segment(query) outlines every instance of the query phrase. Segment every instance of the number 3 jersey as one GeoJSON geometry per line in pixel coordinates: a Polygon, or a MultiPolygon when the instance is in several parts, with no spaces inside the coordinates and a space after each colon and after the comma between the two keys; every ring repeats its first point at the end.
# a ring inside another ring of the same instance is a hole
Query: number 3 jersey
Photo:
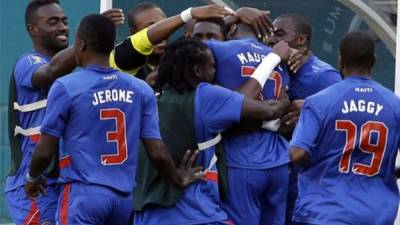
{"type": "Polygon", "coordinates": [[[135,185],[135,179],[138,142],[140,138],[147,139],[160,139],[156,101],[152,89],[143,81],[113,69],[93,66],[89,66],[57,80],[50,89],[48,100],[48,106],[42,127],[41,132],[60,138],[60,179],[62,183],[77,182],[105,186],[124,193],[131,193],[135,185]]]}
{"type": "Polygon", "coordinates": [[[310,162],[300,172],[298,181],[299,195],[295,206],[294,221],[316,224],[353,224],[374,225],[393,224],[397,211],[399,199],[395,175],[395,162],[399,145],[400,125],[400,99],[391,92],[374,81],[360,76],[352,76],[306,99],[300,118],[290,145],[303,149],[309,154],[310,162]]]}

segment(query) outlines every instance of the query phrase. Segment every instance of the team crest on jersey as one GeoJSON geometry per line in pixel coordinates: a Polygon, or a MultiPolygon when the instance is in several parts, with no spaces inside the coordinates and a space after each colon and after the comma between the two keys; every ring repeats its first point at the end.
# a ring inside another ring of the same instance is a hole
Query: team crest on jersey
{"type": "Polygon", "coordinates": [[[31,64],[33,65],[43,62],[44,60],[43,58],[38,56],[32,55],[31,55],[27,58],[29,58],[31,64]]]}

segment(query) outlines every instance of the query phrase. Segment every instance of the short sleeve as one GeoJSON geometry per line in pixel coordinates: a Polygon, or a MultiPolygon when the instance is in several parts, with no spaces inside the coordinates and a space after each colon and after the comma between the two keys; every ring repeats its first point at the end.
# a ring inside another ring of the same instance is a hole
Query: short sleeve
{"type": "Polygon", "coordinates": [[[342,79],[338,71],[334,70],[327,70],[327,71],[320,73],[319,78],[314,80],[316,89],[317,90],[315,93],[324,89],[342,80],[342,79]]]}
{"type": "Polygon", "coordinates": [[[67,92],[67,90],[61,82],[57,81],[52,85],[48,96],[46,112],[41,128],[41,132],[44,133],[61,138],[63,135],[65,127],[68,121],[68,116],[71,105],[71,99],[67,92]]]}
{"type": "Polygon", "coordinates": [[[318,136],[321,131],[321,123],[315,112],[310,101],[306,100],[304,105],[298,122],[294,131],[292,139],[290,143],[290,147],[296,147],[304,150],[311,156],[313,155],[312,152],[313,147],[315,147],[318,136]]]}
{"type": "Polygon", "coordinates": [[[39,56],[31,54],[30,54],[21,58],[16,64],[14,71],[15,80],[17,85],[29,88],[34,88],[32,84],[32,78],[37,69],[43,65],[48,63],[47,60],[39,56]]]}
{"type": "Polygon", "coordinates": [[[159,126],[159,121],[157,105],[153,90],[146,84],[144,84],[143,90],[144,92],[143,109],[141,130],[140,137],[144,139],[161,139],[160,131],[159,126]]]}
{"type": "Polygon", "coordinates": [[[210,133],[211,132],[219,133],[228,128],[234,124],[240,122],[242,108],[243,106],[244,97],[241,93],[234,92],[225,88],[208,84],[201,84],[197,90],[197,95],[199,104],[198,109],[200,111],[201,117],[206,126],[210,129],[210,133]]]}

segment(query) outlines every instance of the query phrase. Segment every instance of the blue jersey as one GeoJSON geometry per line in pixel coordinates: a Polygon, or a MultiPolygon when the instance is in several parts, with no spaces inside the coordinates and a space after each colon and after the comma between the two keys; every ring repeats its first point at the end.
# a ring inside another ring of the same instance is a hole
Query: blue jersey
{"type": "MultiPolygon", "coordinates": [[[[224,138],[224,145],[228,166],[235,167],[253,169],[265,169],[275,167],[283,164],[289,161],[287,149],[288,145],[287,140],[277,133],[261,129],[257,131],[245,134],[232,138],[224,138]]],[[[271,48],[264,45],[253,39],[247,39],[243,40],[234,40],[225,42],[213,41],[208,42],[208,46],[213,52],[216,64],[216,79],[219,84],[232,90],[238,89],[243,83],[247,81],[256,68],[267,55],[271,52],[271,48]]],[[[267,99],[277,99],[282,88],[288,85],[289,80],[288,71],[279,66],[274,70],[272,78],[267,81],[260,96],[260,100],[267,99]]]]}
{"type": "MultiPolygon", "coordinates": [[[[13,73],[15,83],[17,99],[14,103],[14,107],[18,112],[19,124],[14,128],[14,134],[18,136],[21,144],[22,158],[19,165],[15,174],[7,177],[6,186],[6,192],[22,186],[25,184],[25,178],[28,171],[33,151],[34,150],[40,134],[39,131],[46,109],[46,100],[48,89],[38,89],[32,86],[32,77],[38,68],[49,62],[50,59],[34,51],[23,54],[17,61],[13,73]]],[[[49,179],[49,183],[54,182],[49,179]]]]}
{"type": "MultiPolygon", "coordinates": [[[[220,206],[220,201],[218,191],[217,172],[215,164],[205,176],[206,181],[196,182],[186,188],[184,193],[180,199],[173,207],[167,208],[158,208],[150,207],[135,216],[135,224],[157,225],[159,224],[166,225],[189,224],[207,224],[212,222],[226,220],[227,216],[220,206]]],[[[215,137],[216,135],[232,125],[240,122],[241,111],[244,97],[240,94],[220,87],[205,83],[200,83],[196,90],[195,99],[195,128],[196,140],[200,143],[207,141],[215,137]]],[[[201,152],[198,157],[199,165],[208,168],[216,150],[212,147],[201,152]]]]}
{"type": "Polygon", "coordinates": [[[290,78],[289,89],[289,95],[290,99],[294,100],[299,99],[303,99],[320,91],[331,85],[336,83],[340,81],[341,79],[340,73],[334,68],[330,65],[320,60],[316,56],[312,55],[301,67],[296,74],[292,74],[290,78]]]}
{"type": "Polygon", "coordinates": [[[374,81],[360,76],[352,76],[306,99],[300,118],[290,145],[305,150],[310,157],[310,163],[300,171],[298,185],[299,193],[294,212],[294,221],[316,224],[359,224],[372,225],[393,224],[396,215],[399,202],[398,190],[395,175],[395,162],[400,140],[400,99],[391,92],[374,81]]]}
{"type": "Polygon", "coordinates": [[[50,89],[47,110],[41,130],[42,132],[60,138],[60,181],[64,183],[75,182],[106,186],[124,193],[132,193],[135,183],[135,177],[138,143],[139,139],[160,139],[156,102],[152,89],[143,81],[113,69],[90,66],[57,80],[50,89]]]}

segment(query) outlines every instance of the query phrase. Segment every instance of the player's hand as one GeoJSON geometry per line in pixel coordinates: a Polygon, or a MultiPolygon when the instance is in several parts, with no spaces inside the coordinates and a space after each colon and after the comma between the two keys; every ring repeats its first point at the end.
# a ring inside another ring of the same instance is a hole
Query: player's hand
{"type": "Polygon", "coordinates": [[[229,15],[235,15],[235,12],[222,6],[219,6],[212,4],[210,5],[209,5],[198,7],[193,7],[191,10],[191,14],[193,19],[205,19],[215,17],[220,17],[222,18],[229,15]]]}
{"type": "Polygon", "coordinates": [[[289,46],[287,42],[283,41],[279,41],[278,43],[273,46],[272,51],[273,52],[280,56],[282,62],[287,62],[289,58],[292,51],[293,51],[289,46]]]}
{"type": "Polygon", "coordinates": [[[113,22],[115,26],[118,26],[124,24],[124,14],[122,9],[114,8],[107,10],[102,13],[102,15],[107,17],[113,22]]]}
{"type": "Polygon", "coordinates": [[[289,106],[290,106],[290,102],[287,92],[287,88],[283,88],[281,91],[279,98],[277,101],[277,105],[278,103],[280,107],[285,113],[287,111],[289,106]]]}
{"type": "Polygon", "coordinates": [[[178,178],[177,185],[182,188],[187,186],[193,182],[197,180],[201,180],[203,178],[203,174],[201,172],[204,168],[200,166],[196,166],[195,163],[197,157],[200,151],[198,150],[193,151],[189,150],[187,150],[178,168],[177,167],[177,172],[178,178]]]}
{"type": "Polygon", "coordinates": [[[307,49],[305,48],[301,48],[303,49],[292,49],[288,61],[288,65],[290,69],[293,73],[296,73],[299,69],[305,62],[306,55],[307,53],[307,49]]]}
{"type": "Polygon", "coordinates": [[[272,34],[273,30],[274,32],[274,27],[270,18],[269,17],[270,12],[268,11],[259,10],[255,8],[245,7],[241,7],[243,8],[239,8],[236,12],[236,16],[240,19],[239,20],[244,23],[252,26],[258,38],[267,37],[272,34]]]}
{"type": "Polygon", "coordinates": [[[25,185],[24,189],[26,194],[29,199],[34,200],[38,197],[40,193],[47,195],[46,188],[46,178],[43,176],[41,176],[37,181],[33,183],[31,182],[26,182],[25,185]]]}
{"type": "Polygon", "coordinates": [[[288,136],[291,135],[298,121],[300,115],[301,109],[302,108],[304,104],[304,100],[295,100],[291,102],[290,106],[284,116],[281,117],[281,125],[279,131],[279,133],[283,134],[288,136]]]}

